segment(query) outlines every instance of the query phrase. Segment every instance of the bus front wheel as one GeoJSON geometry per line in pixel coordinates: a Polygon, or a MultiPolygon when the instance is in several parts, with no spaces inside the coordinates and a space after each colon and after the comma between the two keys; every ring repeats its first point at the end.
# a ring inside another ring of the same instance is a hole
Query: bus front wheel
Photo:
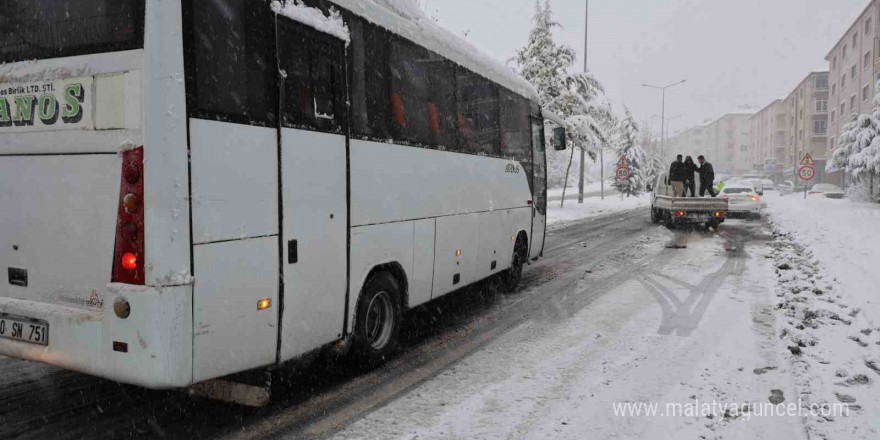
{"type": "Polygon", "coordinates": [[[365,286],[358,302],[354,332],[354,342],[355,354],[370,366],[377,365],[387,360],[397,347],[402,320],[402,314],[400,296],[400,289],[398,283],[392,275],[386,272],[379,272],[371,277],[365,286]]]}

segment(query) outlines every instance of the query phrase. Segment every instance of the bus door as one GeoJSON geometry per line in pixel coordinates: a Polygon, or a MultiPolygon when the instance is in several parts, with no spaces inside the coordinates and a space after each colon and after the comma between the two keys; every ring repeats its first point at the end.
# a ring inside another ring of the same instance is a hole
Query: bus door
{"type": "Polygon", "coordinates": [[[342,337],[344,330],[348,267],[348,166],[344,59],[345,49],[343,41],[278,15],[276,19],[276,39],[280,87],[280,156],[282,230],[283,302],[280,335],[279,358],[284,361],[342,337]]]}
{"type": "Polygon", "coordinates": [[[532,117],[531,121],[533,160],[533,201],[532,212],[533,220],[529,258],[536,258],[542,255],[544,246],[546,227],[547,205],[547,191],[546,154],[543,121],[532,117]]]}

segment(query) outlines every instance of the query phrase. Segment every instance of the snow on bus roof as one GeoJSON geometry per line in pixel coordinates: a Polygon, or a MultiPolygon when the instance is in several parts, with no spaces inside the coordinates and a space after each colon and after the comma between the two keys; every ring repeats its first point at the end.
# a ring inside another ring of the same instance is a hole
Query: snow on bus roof
{"type": "Polygon", "coordinates": [[[503,86],[520,95],[536,102],[540,103],[537,91],[533,86],[501,62],[486,54],[468,42],[442,27],[429,18],[413,0],[329,0],[334,3],[393,33],[410,40],[449,59],[454,62],[503,86]]]}
{"type": "Polygon", "coordinates": [[[350,33],[341,16],[338,12],[331,11],[330,16],[326,16],[320,9],[309,7],[301,3],[294,1],[287,1],[283,3],[279,0],[273,0],[271,3],[271,8],[274,13],[282,15],[322,32],[343,40],[347,46],[350,42],[350,33]]]}

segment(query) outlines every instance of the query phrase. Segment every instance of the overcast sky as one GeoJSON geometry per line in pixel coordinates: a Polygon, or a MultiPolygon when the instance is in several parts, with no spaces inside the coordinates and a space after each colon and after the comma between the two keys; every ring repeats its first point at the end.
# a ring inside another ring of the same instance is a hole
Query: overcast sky
{"type": "MultiPolygon", "coordinates": [[[[777,98],[783,98],[812,70],[829,70],[825,56],[868,4],[868,0],[590,0],[589,67],[603,84],[616,109],[628,106],[640,122],[658,115],[651,123],[659,134],[660,92],[640,87],[642,83],[665,85],[685,78],[688,82],[667,91],[666,117],[685,116],[669,121],[669,134],[746,106],[758,110],[777,98]]],[[[534,12],[535,0],[420,0],[429,14],[450,30],[461,35],[467,33],[467,40],[502,61],[510,58],[526,43],[534,12]]],[[[573,46],[582,58],[585,0],[550,0],[556,19],[563,27],[555,32],[556,40],[573,46]]]]}

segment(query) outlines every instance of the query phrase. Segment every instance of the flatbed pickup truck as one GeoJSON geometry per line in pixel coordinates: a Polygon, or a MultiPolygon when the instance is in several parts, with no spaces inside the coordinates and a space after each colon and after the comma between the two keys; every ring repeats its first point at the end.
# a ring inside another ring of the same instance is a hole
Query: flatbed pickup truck
{"type": "Polygon", "coordinates": [[[706,197],[673,197],[674,192],[671,184],[667,183],[667,174],[661,174],[655,183],[652,193],[651,220],[656,224],[664,223],[670,228],[692,224],[704,224],[708,227],[716,228],[727,219],[728,200],[720,198],[706,197]]]}

